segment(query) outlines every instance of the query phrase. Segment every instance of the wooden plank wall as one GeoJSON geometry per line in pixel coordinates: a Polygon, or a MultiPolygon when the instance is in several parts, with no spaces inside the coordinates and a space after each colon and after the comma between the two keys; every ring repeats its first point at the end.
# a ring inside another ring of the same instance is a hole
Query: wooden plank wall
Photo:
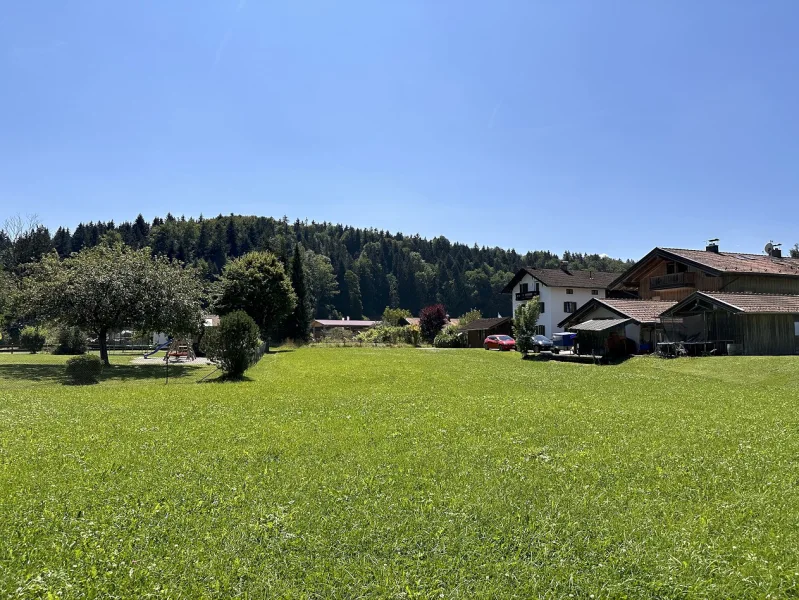
{"type": "Polygon", "coordinates": [[[718,278],[724,280],[723,291],[728,292],[745,292],[779,294],[799,294],[799,278],[793,278],[777,276],[759,275],[745,275],[725,274],[722,278],[718,278]]]}
{"type": "Polygon", "coordinates": [[[748,355],[784,355],[795,354],[797,349],[794,325],[794,315],[737,315],[741,319],[744,336],[744,353],[748,355]]]}

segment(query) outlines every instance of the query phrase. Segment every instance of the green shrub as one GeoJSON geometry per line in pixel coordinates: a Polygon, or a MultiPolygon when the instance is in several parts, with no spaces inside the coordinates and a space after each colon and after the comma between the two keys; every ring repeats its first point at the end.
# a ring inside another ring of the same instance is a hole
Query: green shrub
{"type": "Polygon", "coordinates": [[[365,343],[376,343],[390,345],[395,345],[407,343],[405,329],[404,327],[384,325],[380,325],[361,332],[356,336],[356,340],[365,343]]]}
{"type": "Polygon", "coordinates": [[[59,327],[54,332],[52,342],[53,348],[52,353],[59,355],[78,355],[85,354],[88,346],[87,337],[85,333],[78,327],[59,327]]]}
{"type": "Polygon", "coordinates": [[[259,329],[256,323],[246,312],[240,310],[229,313],[221,318],[219,326],[206,328],[202,343],[204,352],[209,359],[219,364],[220,368],[230,377],[240,377],[253,364],[257,361],[259,347],[261,343],[259,337],[259,329]]]}
{"type": "Polygon", "coordinates": [[[381,318],[383,325],[392,326],[397,326],[402,318],[412,317],[412,313],[406,309],[386,307],[381,318]]]}
{"type": "Polygon", "coordinates": [[[441,330],[435,337],[433,343],[434,347],[439,348],[459,348],[464,346],[465,339],[465,335],[454,326],[450,325],[441,330]]]}
{"type": "Polygon", "coordinates": [[[41,351],[45,344],[46,336],[44,332],[38,327],[27,326],[20,332],[20,337],[19,344],[21,348],[28,351],[33,354],[41,351]]]}
{"type": "Polygon", "coordinates": [[[66,361],[66,374],[74,384],[89,384],[96,383],[103,370],[104,364],[102,360],[96,355],[89,355],[85,354],[71,358],[66,361]]]}

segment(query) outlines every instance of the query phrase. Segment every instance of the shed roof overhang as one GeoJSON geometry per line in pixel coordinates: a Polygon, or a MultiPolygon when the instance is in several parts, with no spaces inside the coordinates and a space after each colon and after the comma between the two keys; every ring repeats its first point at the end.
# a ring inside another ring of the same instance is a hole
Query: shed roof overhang
{"type": "Polygon", "coordinates": [[[600,332],[622,327],[634,321],[627,317],[626,319],[603,319],[591,320],[575,325],[570,328],[573,331],[600,332]]]}

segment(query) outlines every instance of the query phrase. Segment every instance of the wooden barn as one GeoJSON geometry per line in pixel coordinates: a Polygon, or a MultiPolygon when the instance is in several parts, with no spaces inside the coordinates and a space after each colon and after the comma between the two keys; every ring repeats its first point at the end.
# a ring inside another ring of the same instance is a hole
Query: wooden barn
{"type": "Polygon", "coordinates": [[[662,314],[661,319],[669,341],[681,344],[689,354],[712,352],[720,354],[772,355],[785,355],[796,354],[799,350],[799,295],[760,294],[715,292],[696,292],[662,314]]]}

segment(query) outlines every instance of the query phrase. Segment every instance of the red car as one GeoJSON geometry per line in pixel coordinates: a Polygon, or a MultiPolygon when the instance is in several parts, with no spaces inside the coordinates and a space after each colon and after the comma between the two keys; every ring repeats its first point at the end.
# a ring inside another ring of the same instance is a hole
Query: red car
{"type": "Polygon", "coordinates": [[[490,335],[485,338],[484,345],[484,349],[488,350],[493,349],[510,351],[516,349],[516,342],[512,337],[505,335],[490,335]]]}

